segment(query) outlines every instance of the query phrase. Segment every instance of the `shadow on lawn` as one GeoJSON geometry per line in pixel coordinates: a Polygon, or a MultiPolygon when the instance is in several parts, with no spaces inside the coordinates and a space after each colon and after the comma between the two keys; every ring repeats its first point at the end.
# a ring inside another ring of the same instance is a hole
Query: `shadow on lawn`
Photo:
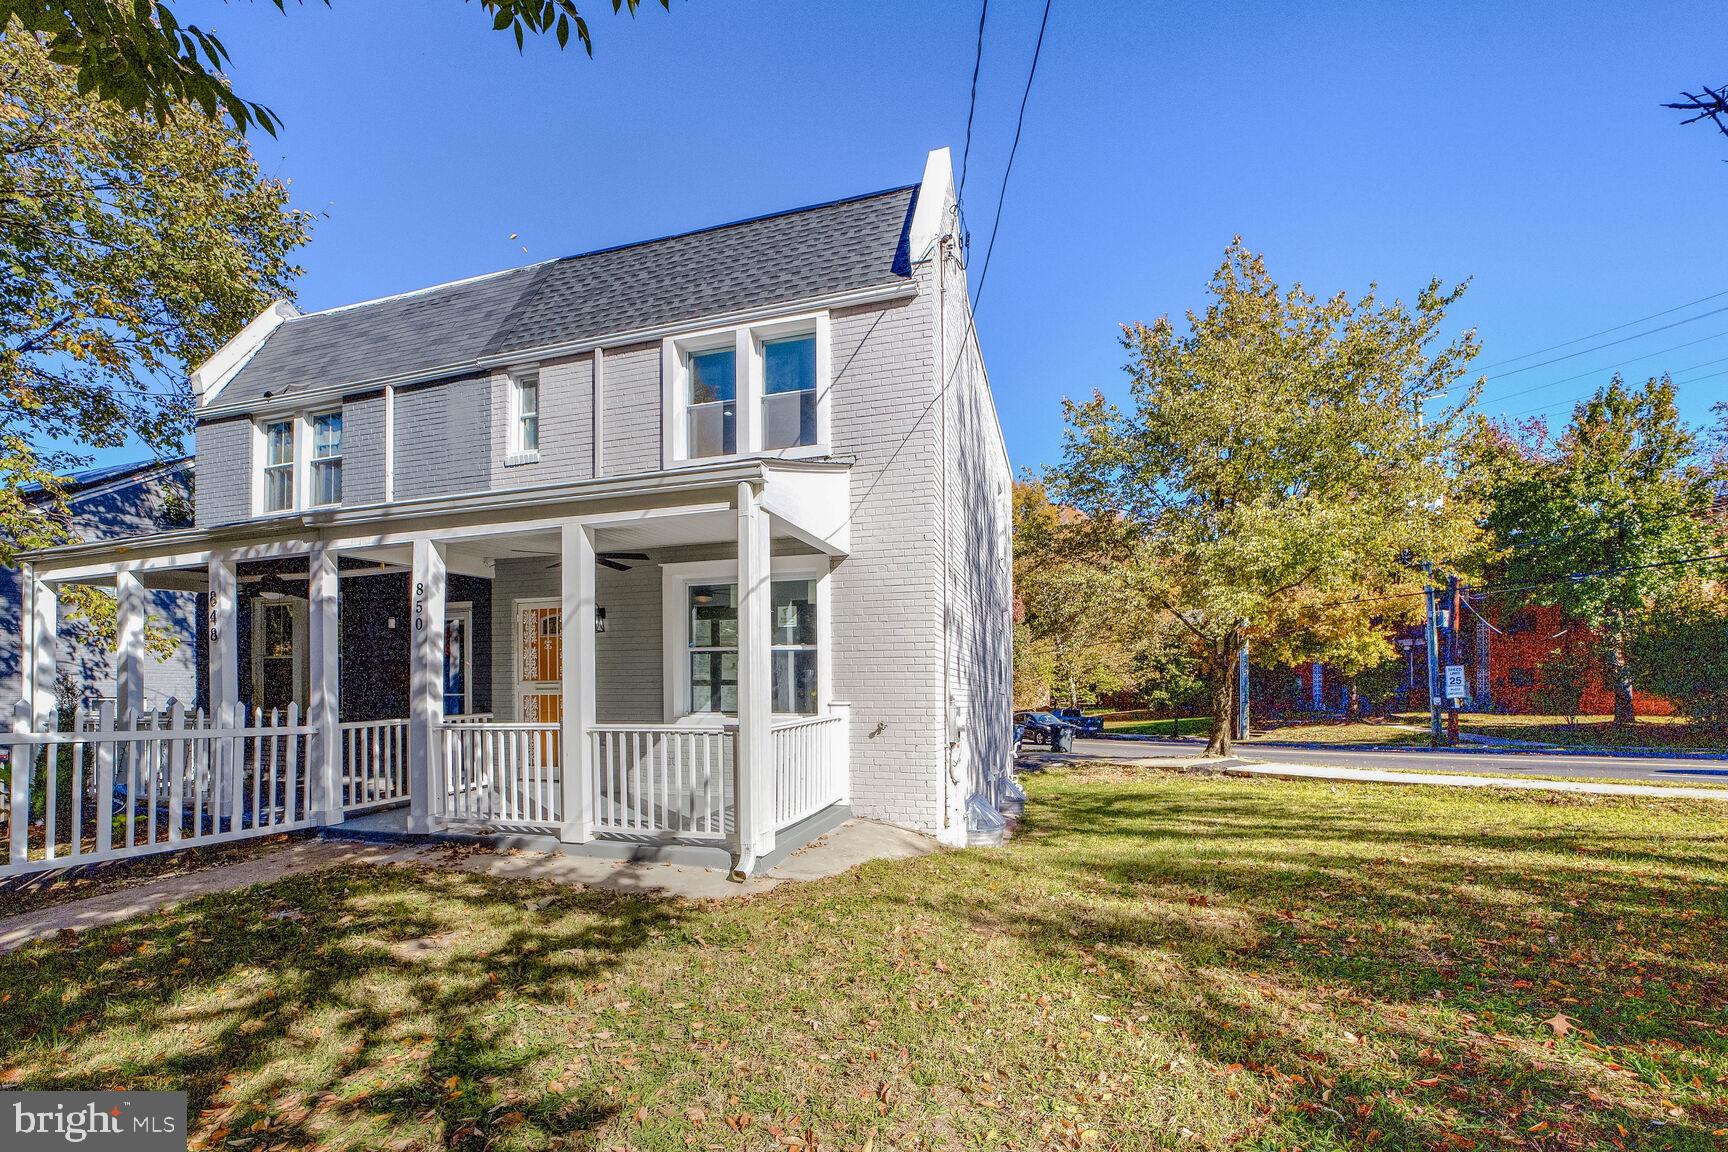
{"type": "Polygon", "coordinates": [[[570,1046],[530,1045],[507,1021],[488,1024],[487,1003],[507,996],[519,1005],[564,1007],[583,985],[615,971],[672,919],[669,903],[575,889],[525,907],[512,898],[512,885],[453,872],[360,866],[301,876],[261,890],[211,896],[150,922],[89,932],[74,947],[31,948],[0,960],[0,1054],[37,1040],[62,1043],[52,1064],[39,1053],[16,1088],[186,1089],[194,1132],[242,1131],[269,1113],[275,1118],[253,1146],[303,1146],[330,1140],[332,1125],[361,1147],[386,1146],[403,1130],[431,1125],[438,1147],[484,1147],[506,1130],[532,1124],[548,1134],[589,1130],[616,1112],[616,1104],[593,1095],[585,1078],[523,1094],[528,1066],[570,1046]],[[415,1074],[361,1093],[354,1082],[397,1066],[416,1067],[415,1074]],[[497,935],[480,950],[462,948],[460,938],[467,931],[497,935]],[[437,912],[416,906],[430,889],[437,912]]]}
{"type": "MultiPolygon", "coordinates": [[[[1321,1147],[1369,1141],[1381,1147],[1466,1148],[1507,1141],[1543,1149],[1628,1146],[1644,1147],[1718,1149],[1728,1113],[1719,1078],[1728,1049],[1728,981],[1722,973],[1722,944],[1728,937],[1728,886],[1698,872],[1726,873],[1728,852],[1719,836],[1671,827],[1625,832],[1591,820],[1482,828],[1428,827],[1357,797],[1325,810],[1272,787],[1222,785],[1200,798],[1176,789],[1068,785],[1038,792],[1020,835],[1038,850],[996,857],[986,865],[1004,891],[1035,870],[1071,899],[985,904],[974,890],[947,893],[946,902],[1024,940],[1049,963],[1086,965],[1102,993],[1149,1004],[1216,1066],[1257,1070],[1294,1095],[1295,1135],[1321,1147]],[[1635,1090],[1585,1051],[1558,1049],[1539,1023],[1562,1010],[1602,1045],[1627,1045],[1650,1056],[1635,1090]],[[1683,1118],[1666,1111],[1668,1098],[1688,1105],[1683,1118]]],[[[1474,798],[1484,819],[1493,819],[1494,798],[1474,798]]]]}

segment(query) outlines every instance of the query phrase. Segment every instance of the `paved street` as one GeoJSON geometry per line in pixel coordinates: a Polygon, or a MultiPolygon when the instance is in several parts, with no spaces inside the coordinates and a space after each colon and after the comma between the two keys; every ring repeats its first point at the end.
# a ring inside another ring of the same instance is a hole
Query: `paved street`
{"type": "MultiPolygon", "coordinates": [[[[1717,759],[1606,756],[1577,753],[1533,752],[1457,748],[1438,751],[1414,748],[1379,750],[1340,748],[1321,749],[1288,744],[1256,741],[1237,746],[1238,754],[1248,758],[1297,764],[1371,769],[1506,774],[1524,776],[1639,781],[1668,784],[1728,784],[1728,757],[1717,759]]],[[[1075,745],[1075,756],[1123,760],[1158,759],[1197,754],[1202,746],[1198,741],[1079,740],[1075,745]]],[[[1037,749],[1028,748],[1028,756],[1038,756],[1037,749]]]]}

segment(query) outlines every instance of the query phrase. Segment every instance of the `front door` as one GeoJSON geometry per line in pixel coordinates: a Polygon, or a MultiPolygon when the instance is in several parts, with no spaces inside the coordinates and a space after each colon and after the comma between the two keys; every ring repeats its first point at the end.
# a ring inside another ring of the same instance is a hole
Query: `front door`
{"type": "Polygon", "coordinates": [[[561,717],[561,671],[562,667],[561,606],[557,600],[523,600],[516,603],[519,644],[516,701],[516,719],[525,723],[557,723],[561,717]]]}
{"type": "Polygon", "coordinates": [[[307,703],[306,633],[307,619],[307,601],[292,597],[257,597],[252,603],[252,704],[269,712],[287,708],[291,703],[298,704],[304,713],[307,703]]]}
{"type": "Polygon", "coordinates": [[[445,632],[445,661],[443,687],[443,707],[445,716],[461,716],[471,711],[471,656],[470,637],[472,629],[472,609],[468,604],[453,605],[447,610],[445,632]]]}
{"type": "MultiPolygon", "coordinates": [[[[534,600],[516,602],[519,644],[516,718],[518,722],[556,724],[561,720],[561,673],[562,669],[561,606],[558,600],[534,600]]],[[[533,756],[538,763],[554,765],[558,763],[558,733],[540,733],[532,738],[533,756]]]]}

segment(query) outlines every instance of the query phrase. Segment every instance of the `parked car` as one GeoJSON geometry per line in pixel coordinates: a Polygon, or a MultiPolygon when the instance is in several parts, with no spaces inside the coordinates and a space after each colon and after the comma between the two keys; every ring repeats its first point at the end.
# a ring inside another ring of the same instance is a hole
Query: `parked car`
{"type": "Polygon", "coordinates": [[[1097,736],[1103,733],[1103,721],[1101,717],[1084,715],[1079,708],[1059,708],[1054,710],[1054,714],[1075,727],[1082,736],[1097,736]]]}
{"type": "Polygon", "coordinates": [[[1022,729],[1022,740],[1047,745],[1053,752],[1067,752],[1071,750],[1078,729],[1058,715],[1048,712],[1025,712],[1015,714],[1016,725],[1022,729]]]}

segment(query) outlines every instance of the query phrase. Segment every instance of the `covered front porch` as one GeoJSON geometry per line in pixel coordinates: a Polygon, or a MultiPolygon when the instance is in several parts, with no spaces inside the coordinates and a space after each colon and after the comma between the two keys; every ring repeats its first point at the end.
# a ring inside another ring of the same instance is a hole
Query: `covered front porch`
{"type": "Polygon", "coordinates": [[[27,579],[34,632],[14,750],[13,807],[6,872],[311,825],[414,835],[493,836],[599,854],[693,852],[747,875],[786,838],[814,829],[848,802],[848,706],[834,697],[830,676],[829,575],[847,550],[845,466],[810,462],[735,462],[668,473],[350,510],[36,554],[27,579]],[[52,667],[57,591],[69,583],[109,583],[120,605],[119,698],[112,713],[55,732],[52,667]],[[201,700],[167,701],[151,697],[141,591],[156,586],[200,591],[208,619],[201,700]],[[73,809],[84,831],[96,826],[109,780],[49,770],[66,749],[118,765],[111,804],[129,814],[124,834],[100,846],[67,823],[73,809]],[[215,812],[200,796],[226,799],[215,812]]]}

